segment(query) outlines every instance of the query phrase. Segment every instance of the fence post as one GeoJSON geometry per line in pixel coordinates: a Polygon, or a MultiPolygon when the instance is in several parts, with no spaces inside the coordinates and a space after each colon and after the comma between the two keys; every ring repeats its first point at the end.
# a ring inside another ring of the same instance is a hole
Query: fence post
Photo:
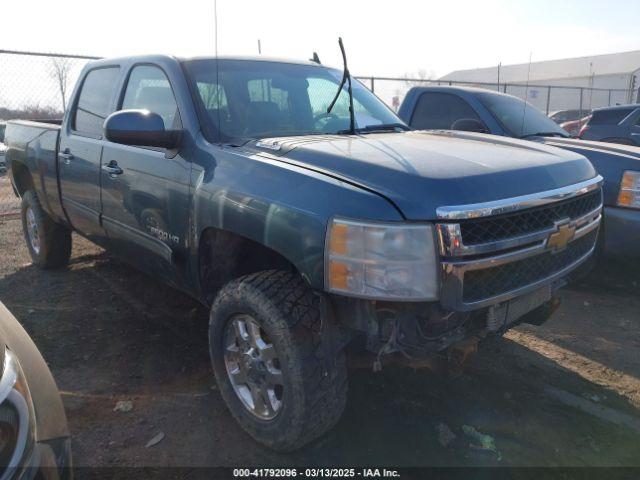
{"type": "Polygon", "coordinates": [[[375,92],[375,88],[374,77],[371,77],[371,92],[375,92]]]}
{"type": "Polygon", "coordinates": [[[612,91],[613,90],[609,89],[608,96],[608,106],[611,106],[611,103],[612,91]]]}
{"type": "Polygon", "coordinates": [[[582,87],[580,87],[580,106],[579,104],[580,115],[582,118],[583,110],[583,98],[584,88],[582,87]]]}
{"type": "Polygon", "coordinates": [[[503,87],[503,91],[506,95],[507,91],[507,84],[505,83],[503,87]]]}
{"type": "Polygon", "coordinates": [[[551,86],[548,87],[547,97],[546,108],[546,112],[547,116],[549,115],[550,111],[550,102],[551,90],[551,86]]]}

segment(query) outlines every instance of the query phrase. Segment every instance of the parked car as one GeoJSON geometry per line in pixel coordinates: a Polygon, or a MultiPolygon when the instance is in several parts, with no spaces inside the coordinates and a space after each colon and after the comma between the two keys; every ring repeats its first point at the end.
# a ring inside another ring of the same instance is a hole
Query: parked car
{"type": "Polygon", "coordinates": [[[17,320],[0,301],[0,479],[10,479],[45,478],[55,480],[72,478],[71,450],[69,432],[62,402],[55,382],[43,358],[33,342],[17,320]]]}
{"type": "Polygon", "coordinates": [[[351,98],[348,74],[315,63],[233,58],[180,60],[162,55],[93,61],[84,68],[61,125],[10,120],[7,130],[9,176],[21,200],[26,243],[34,263],[45,268],[62,267],[70,260],[72,230],[111,250],[146,272],[186,292],[210,308],[209,346],[220,393],[239,424],[259,442],[279,450],[297,449],[335,425],[345,406],[348,380],[343,347],[358,336],[377,357],[376,370],[387,353],[401,353],[417,360],[438,353],[458,360],[474,350],[481,337],[499,333],[522,321],[542,323],[557,304],[554,292],[594,251],[602,208],[601,179],[583,155],[539,144],[483,135],[413,132],[363,85],[353,79],[351,98]]]}
{"type": "Polygon", "coordinates": [[[464,87],[415,87],[408,92],[399,110],[399,116],[412,127],[418,129],[448,129],[490,133],[494,135],[532,140],[539,144],[557,147],[583,155],[590,160],[604,180],[604,221],[600,246],[605,254],[623,257],[627,259],[640,257],[640,149],[635,147],[571,139],[567,133],[541,112],[517,97],[488,90],[464,87]]]}
{"type": "Polygon", "coordinates": [[[594,109],[589,121],[584,125],[579,134],[580,138],[587,140],[591,140],[635,146],[640,146],[640,104],[634,105],[626,105],[594,109]]]}
{"type": "Polygon", "coordinates": [[[561,110],[553,112],[548,116],[555,122],[560,125],[567,122],[574,121],[578,120],[584,116],[586,112],[584,110],[576,109],[569,109],[567,110],[561,110]]]}
{"type": "Polygon", "coordinates": [[[560,124],[560,127],[566,131],[571,137],[578,137],[582,128],[590,119],[590,115],[586,116],[576,120],[568,121],[560,124]]]}
{"type": "Polygon", "coordinates": [[[5,153],[6,149],[4,142],[4,137],[6,125],[4,122],[0,122],[0,175],[4,175],[6,171],[5,153]]]}

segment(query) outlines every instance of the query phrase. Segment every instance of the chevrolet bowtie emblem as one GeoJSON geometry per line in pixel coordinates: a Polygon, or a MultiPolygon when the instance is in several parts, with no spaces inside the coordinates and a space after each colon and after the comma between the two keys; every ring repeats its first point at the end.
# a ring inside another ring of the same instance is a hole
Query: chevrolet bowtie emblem
{"type": "Polygon", "coordinates": [[[570,241],[574,238],[576,229],[575,225],[571,225],[567,223],[558,226],[558,230],[550,235],[547,240],[546,247],[555,251],[559,251],[564,249],[570,241]]]}

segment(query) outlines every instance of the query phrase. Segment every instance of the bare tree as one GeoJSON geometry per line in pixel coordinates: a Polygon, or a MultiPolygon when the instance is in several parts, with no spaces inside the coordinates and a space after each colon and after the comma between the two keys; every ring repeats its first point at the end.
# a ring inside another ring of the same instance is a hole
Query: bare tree
{"type": "Polygon", "coordinates": [[[416,72],[410,73],[405,73],[404,77],[406,78],[405,82],[407,87],[421,86],[430,81],[434,79],[436,73],[432,71],[428,71],[424,69],[421,69],[416,72]]]}
{"type": "Polygon", "coordinates": [[[55,57],[51,59],[52,64],[50,74],[53,79],[57,82],[62,101],[62,110],[66,111],[66,99],[69,77],[69,73],[71,69],[71,64],[67,58],[55,57]]]}

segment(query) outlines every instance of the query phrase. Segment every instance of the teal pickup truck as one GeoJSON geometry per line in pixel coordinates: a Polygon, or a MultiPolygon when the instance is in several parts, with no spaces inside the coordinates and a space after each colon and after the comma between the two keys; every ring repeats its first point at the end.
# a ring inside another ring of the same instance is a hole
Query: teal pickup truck
{"type": "Polygon", "coordinates": [[[521,321],[543,323],[556,303],[554,293],[594,251],[602,209],[601,179],[583,155],[541,144],[480,134],[412,131],[369,90],[340,71],[311,62],[232,58],[178,59],[161,55],[95,61],[86,65],[61,123],[9,121],[6,134],[9,175],[21,202],[26,243],[34,262],[44,268],[63,267],[71,256],[72,230],[109,250],[156,278],[183,290],[210,308],[210,352],[220,391],[234,417],[255,439],[275,449],[293,450],[321,435],[338,421],[346,402],[347,380],[344,347],[357,337],[384,363],[384,355],[397,354],[419,360],[431,355],[473,350],[481,338],[502,332],[521,321]]]}

